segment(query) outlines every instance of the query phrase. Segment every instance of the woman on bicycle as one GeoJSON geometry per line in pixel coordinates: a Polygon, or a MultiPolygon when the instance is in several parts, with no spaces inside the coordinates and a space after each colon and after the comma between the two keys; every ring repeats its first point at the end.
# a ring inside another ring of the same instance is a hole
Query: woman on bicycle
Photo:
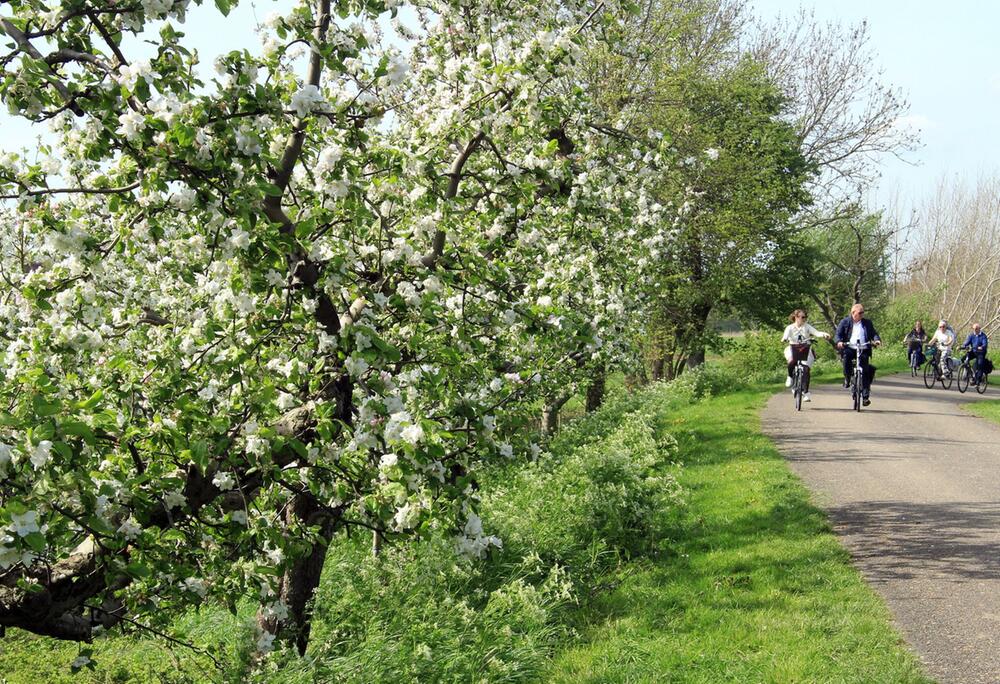
{"type": "Polygon", "coordinates": [[[908,344],[907,355],[908,360],[915,352],[917,355],[917,366],[922,365],[924,361],[923,352],[923,344],[927,341],[928,337],[926,332],[923,327],[921,321],[917,320],[910,332],[908,332],[904,339],[904,343],[908,344]]]}
{"type": "Polygon", "coordinates": [[[956,336],[955,332],[950,326],[947,321],[943,319],[939,321],[939,325],[933,336],[928,340],[928,344],[936,349],[937,361],[942,374],[947,373],[951,348],[954,343],[956,336]]]}
{"type": "Polygon", "coordinates": [[[799,361],[803,361],[805,365],[803,376],[803,401],[810,402],[809,390],[810,368],[815,358],[809,343],[816,338],[830,339],[830,334],[817,330],[806,322],[807,314],[803,309],[796,309],[789,318],[791,322],[785,329],[781,341],[789,343],[785,350],[785,357],[788,362],[786,383],[786,387],[791,387],[795,368],[799,361]]]}

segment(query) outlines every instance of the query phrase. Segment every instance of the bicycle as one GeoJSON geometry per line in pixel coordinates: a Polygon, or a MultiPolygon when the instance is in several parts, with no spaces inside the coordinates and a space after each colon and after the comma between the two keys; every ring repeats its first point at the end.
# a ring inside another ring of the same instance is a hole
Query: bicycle
{"type": "MultiPolygon", "coordinates": [[[[808,372],[808,367],[804,359],[799,359],[796,364],[793,374],[792,388],[795,411],[801,411],[802,406],[806,373],[808,372]]],[[[799,345],[794,346],[805,346],[807,351],[804,358],[808,359],[808,350],[812,343],[811,340],[799,345]]]]}
{"type": "MultiPolygon", "coordinates": [[[[920,369],[920,349],[912,349],[909,353],[909,364],[911,371],[911,377],[917,377],[920,369]]],[[[904,342],[904,346],[909,346],[909,342],[904,342]]]]}
{"type": "Polygon", "coordinates": [[[860,362],[862,350],[871,346],[871,343],[867,342],[863,344],[846,344],[844,348],[850,348],[856,351],[854,362],[854,369],[850,382],[850,386],[853,402],[853,409],[860,413],[863,401],[864,376],[864,368],[860,362]]]}
{"type": "Polygon", "coordinates": [[[926,388],[932,389],[938,381],[944,389],[950,389],[953,381],[952,362],[952,358],[950,355],[946,358],[942,359],[937,348],[928,346],[928,350],[934,355],[928,361],[924,368],[924,383],[926,388]],[[946,367],[942,370],[942,364],[946,367]]]}
{"type": "Polygon", "coordinates": [[[968,389],[970,383],[974,384],[978,393],[981,394],[985,393],[988,383],[988,373],[982,372],[980,383],[971,383],[975,375],[975,370],[971,362],[974,356],[971,352],[967,352],[963,358],[960,365],[957,379],[958,389],[960,393],[965,393],[968,389]]]}

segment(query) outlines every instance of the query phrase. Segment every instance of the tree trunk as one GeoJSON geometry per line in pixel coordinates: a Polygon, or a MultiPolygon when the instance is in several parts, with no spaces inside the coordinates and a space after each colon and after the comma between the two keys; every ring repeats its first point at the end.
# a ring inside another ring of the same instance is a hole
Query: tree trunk
{"type": "Polygon", "coordinates": [[[586,398],[586,411],[590,413],[595,411],[602,405],[605,392],[606,384],[606,367],[602,365],[594,370],[592,381],[587,391],[586,398]]]}
{"type": "Polygon", "coordinates": [[[652,368],[652,377],[654,381],[659,381],[664,379],[664,368],[666,359],[663,357],[659,357],[653,361],[652,368]]]}
{"type": "Polygon", "coordinates": [[[318,501],[309,491],[294,496],[286,510],[285,524],[287,528],[293,524],[318,525],[321,539],[314,544],[309,552],[293,560],[279,582],[279,597],[288,609],[288,616],[284,618],[264,615],[262,611],[258,613],[258,625],[262,630],[278,636],[282,630],[289,631],[294,638],[299,654],[304,655],[308,645],[312,613],[310,603],[318,586],[328,546],[336,527],[336,520],[320,508],[318,501]]]}
{"type": "Polygon", "coordinates": [[[572,395],[567,393],[553,398],[547,402],[543,409],[542,416],[542,432],[550,436],[556,433],[558,426],[559,411],[570,398],[572,395]]]}
{"type": "Polygon", "coordinates": [[[686,367],[692,369],[705,363],[706,356],[705,341],[705,335],[708,325],[708,319],[712,309],[711,305],[703,303],[695,306],[691,312],[692,318],[690,330],[689,351],[686,361],[686,367]]]}
{"type": "Polygon", "coordinates": [[[694,368],[705,363],[705,356],[706,354],[704,346],[701,347],[690,353],[687,358],[686,363],[687,368],[694,368]]]}

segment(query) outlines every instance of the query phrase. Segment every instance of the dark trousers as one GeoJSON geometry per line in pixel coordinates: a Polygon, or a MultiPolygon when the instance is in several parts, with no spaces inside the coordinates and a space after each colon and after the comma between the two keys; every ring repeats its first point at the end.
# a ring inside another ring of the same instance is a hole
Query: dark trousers
{"type": "Polygon", "coordinates": [[[970,356],[976,359],[975,366],[975,377],[974,381],[978,383],[982,380],[983,372],[983,368],[985,364],[986,350],[980,351],[970,351],[970,356]]]}
{"type": "MultiPolygon", "coordinates": [[[[809,354],[809,345],[791,345],[792,359],[788,364],[788,377],[794,377],[794,371],[796,366],[799,361],[807,361],[809,354]]],[[[808,366],[804,366],[803,371],[803,392],[809,392],[810,370],[808,366]]]]}
{"type": "MultiPolygon", "coordinates": [[[[874,370],[870,364],[871,348],[863,349],[860,354],[860,363],[863,370],[863,383],[862,392],[865,397],[869,396],[871,383],[874,376],[874,370]]],[[[849,381],[852,377],[854,370],[854,361],[857,354],[857,350],[845,347],[843,350],[843,369],[845,380],[849,381]]]]}

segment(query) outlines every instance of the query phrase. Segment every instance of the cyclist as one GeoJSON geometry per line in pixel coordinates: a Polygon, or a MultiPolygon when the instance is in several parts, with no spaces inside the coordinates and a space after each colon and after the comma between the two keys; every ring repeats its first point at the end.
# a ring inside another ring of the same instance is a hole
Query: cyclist
{"type": "Polygon", "coordinates": [[[927,334],[922,325],[921,321],[917,320],[909,333],[905,336],[904,341],[907,345],[907,358],[909,359],[915,351],[917,353],[918,367],[924,363],[923,345],[927,340],[927,334]]]}
{"type": "Polygon", "coordinates": [[[934,347],[936,354],[936,361],[942,374],[948,372],[951,347],[955,343],[956,336],[955,332],[951,327],[946,320],[939,320],[938,328],[928,341],[929,346],[934,347]]]}
{"type": "Polygon", "coordinates": [[[845,388],[850,387],[850,381],[853,371],[853,364],[857,357],[863,371],[862,401],[864,406],[870,405],[870,387],[876,370],[870,364],[872,347],[881,345],[881,340],[871,321],[864,317],[864,305],[856,302],[851,308],[850,315],[842,320],[838,326],[835,337],[836,345],[842,354],[845,388]],[[869,345],[860,350],[860,354],[850,345],[869,345]]]}
{"type": "Polygon", "coordinates": [[[830,339],[830,334],[817,330],[806,322],[807,314],[803,309],[796,309],[789,317],[791,322],[785,329],[781,340],[789,344],[785,349],[785,357],[788,362],[788,374],[785,385],[791,388],[795,367],[799,361],[805,361],[805,366],[803,376],[803,401],[811,402],[809,392],[810,368],[815,359],[809,344],[815,338],[830,339]]]}
{"type": "Polygon", "coordinates": [[[970,354],[976,358],[975,373],[975,384],[977,385],[981,382],[985,363],[985,359],[988,348],[988,336],[982,331],[979,323],[974,323],[972,327],[972,331],[962,345],[961,349],[968,349],[970,354]]]}

